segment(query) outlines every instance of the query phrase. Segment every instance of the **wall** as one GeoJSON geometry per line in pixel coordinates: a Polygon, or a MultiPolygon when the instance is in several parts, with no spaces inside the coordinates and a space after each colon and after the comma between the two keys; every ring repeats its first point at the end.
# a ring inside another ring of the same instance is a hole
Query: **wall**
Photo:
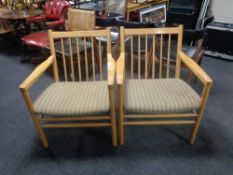
{"type": "Polygon", "coordinates": [[[233,0],[212,0],[212,14],[214,15],[216,23],[217,22],[221,22],[232,23],[233,25],[233,0]]]}

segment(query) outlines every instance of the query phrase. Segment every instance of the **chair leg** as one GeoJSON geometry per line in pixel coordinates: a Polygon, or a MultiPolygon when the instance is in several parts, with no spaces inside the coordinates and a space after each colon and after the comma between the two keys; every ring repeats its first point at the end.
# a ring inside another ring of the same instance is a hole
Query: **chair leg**
{"type": "Polygon", "coordinates": [[[38,118],[37,120],[36,116],[32,116],[32,118],[35,124],[35,126],[38,132],[40,138],[42,142],[42,144],[44,148],[48,148],[48,142],[43,130],[40,124],[38,118]]]}
{"type": "Polygon", "coordinates": [[[120,86],[118,86],[118,91],[119,97],[118,101],[119,105],[118,103],[119,113],[119,139],[120,145],[124,145],[124,121],[123,106],[123,89],[122,85],[120,86]]]}
{"type": "Polygon", "coordinates": [[[189,70],[187,81],[189,84],[192,82],[193,77],[193,73],[189,70]]]}
{"type": "Polygon", "coordinates": [[[123,113],[120,113],[119,122],[119,139],[120,145],[124,145],[124,124],[123,117],[123,113]]]}
{"type": "Polygon", "coordinates": [[[111,120],[112,136],[112,144],[115,148],[117,145],[117,137],[116,124],[115,109],[115,105],[114,90],[114,86],[109,86],[109,90],[110,104],[111,120]]]}
{"type": "Polygon", "coordinates": [[[116,123],[115,113],[114,111],[114,115],[111,116],[111,121],[112,135],[112,144],[115,148],[117,145],[117,138],[116,123]]]}
{"type": "Polygon", "coordinates": [[[202,119],[202,114],[199,114],[197,120],[192,129],[191,135],[189,141],[190,144],[194,144],[196,139],[197,133],[200,125],[201,117],[202,119]]]}

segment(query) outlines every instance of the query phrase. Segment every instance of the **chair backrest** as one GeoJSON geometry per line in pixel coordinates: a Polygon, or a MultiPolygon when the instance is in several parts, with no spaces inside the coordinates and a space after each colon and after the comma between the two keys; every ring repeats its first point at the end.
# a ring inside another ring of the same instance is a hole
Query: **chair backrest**
{"type": "Polygon", "coordinates": [[[64,17],[64,13],[67,8],[69,7],[69,3],[67,1],[63,0],[50,0],[45,3],[45,14],[47,18],[52,19],[58,19],[62,17],[64,17]]]}
{"type": "Polygon", "coordinates": [[[76,9],[69,8],[68,11],[68,26],[69,30],[73,31],[82,30],[93,30],[95,29],[96,21],[96,16],[95,11],[90,11],[86,10],[76,9]]]}
{"type": "Polygon", "coordinates": [[[53,66],[55,80],[66,81],[89,81],[102,80],[107,79],[105,72],[107,71],[107,59],[103,59],[103,55],[111,54],[110,34],[110,30],[109,28],[105,30],[74,31],[64,32],[53,32],[49,29],[49,35],[51,55],[55,55],[56,61],[53,66]],[[104,54],[100,51],[102,50],[102,46],[101,42],[96,40],[96,37],[105,37],[107,41],[107,54],[104,54]]]}
{"type": "Polygon", "coordinates": [[[180,78],[180,66],[181,62],[176,55],[176,64],[175,68],[171,64],[171,41],[176,41],[176,53],[182,50],[182,44],[183,26],[168,28],[153,28],[131,29],[126,29],[121,26],[120,35],[121,33],[120,40],[120,49],[121,53],[125,53],[131,57],[124,59],[130,62],[124,65],[129,65],[130,72],[130,76],[125,75],[128,77],[141,79],[146,78],[144,79],[153,78],[168,78],[173,77],[180,78]],[[125,43],[125,38],[129,36],[130,40],[128,47],[125,43]],[[142,49],[143,46],[145,51],[141,55],[142,49]],[[134,51],[136,47],[137,52],[134,51]]]}

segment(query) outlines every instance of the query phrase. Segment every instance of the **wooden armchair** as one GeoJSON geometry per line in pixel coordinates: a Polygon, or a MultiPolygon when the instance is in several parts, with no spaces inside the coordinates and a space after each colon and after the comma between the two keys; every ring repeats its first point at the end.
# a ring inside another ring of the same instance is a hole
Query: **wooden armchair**
{"type": "MultiPolygon", "coordinates": [[[[100,74],[97,75],[94,54],[94,38],[97,36],[106,37],[108,42],[110,39],[110,29],[105,29],[107,30],[89,31],[57,32],[49,31],[49,36],[51,51],[51,56],[36,68],[19,87],[21,91],[41,140],[44,147],[48,148],[48,142],[42,128],[64,128],[87,127],[111,127],[112,133],[112,142],[113,146],[117,146],[114,103],[114,87],[115,63],[111,55],[110,48],[110,42],[107,43],[107,80],[104,80],[103,70],[105,65],[100,51],[99,57],[99,66],[100,74]],[[47,88],[33,101],[32,100],[29,94],[29,90],[31,87],[44,73],[51,65],[53,69],[54,82],[47,88]],[[86,44],[88,39],[91,43],[91,49],[90,54],[88,54],[86,44]],[[82,64],[80,54],[81,46],[84,51],[84,61],[82,64]],[[60,44],[60,51],[61,59],[57,55],[57,50],[55,47],[60,44]],[[65,40],[69,41],[68,47],[69,48],[64,47],[65,40]],[[93,63],[90,67],[88,63],[88,56],[93,63]],[[69,53],[69,57],[65,56],[67,49],[69,53]],[[70,64],[67,64],[66,60],[70,60],[70,64]],[[76,60],[77,64],[73,64],[76,60]]],[[[99,51],[101,48],[101,43],[99,43],[98,47],[99,51]]]]}
{"type": "Polygon", "coordinates": [[[203,114],[212,84],[211,78],[189,57],[182,52],[182,36],[183,30],[182,26],[172,28],[157,28],[135,29],[125,29],[121,27],[120,32],[121,36],[120,37],[121,42],[120,49],[121,53],[119,58],[117,61],[117,78],[119,106],[119,129],[120,145],[124,145],[124,130],[125,126],[138,125],[193,125],[192,133],[189,140],[190,144],[194,143],[203,114]],[[203,90],[200,96],[189,84],[188,84],[180,78],[181,67],[181,63],[185,64],[198,78],[203,84],[203,90]],[[133,48],[138,47],[138,57],[137,61],[134,60],[133,49],[130,50],[131,54],[130,71],[127,70],[125,64],[125,48],[126,46],[124,41],[126,37],[130,37],[130,47],[133,48]],[[170,64],[170,56],[171,40],[175,37],[177,41],[177,50],[176,63],[175,67],[170,64]],[[142,56],[140,53],[141,44],[145,46],[145,64],[141,64],[142,56]],[[138,42],[134,43],[133,38],[138,36],[138,42]],[[140,39],[143,35],[146,39],[142,43],[140,39]],[[152,64],[147,64],[151,56],[152,58],[152,64]],[[164,56],[168,57],[165,64],[163,60],[164,56]],[[168,47],[165,53],[164,49],[164,45],[168,47]],[[149,55],[147,49],[152,51],[151,55],[149,55]],[[151,72],[148,72],[149,66],[151,66],[151,72]],[[134,69],[136,65],[137,69],[137,74],[134,69]]]}

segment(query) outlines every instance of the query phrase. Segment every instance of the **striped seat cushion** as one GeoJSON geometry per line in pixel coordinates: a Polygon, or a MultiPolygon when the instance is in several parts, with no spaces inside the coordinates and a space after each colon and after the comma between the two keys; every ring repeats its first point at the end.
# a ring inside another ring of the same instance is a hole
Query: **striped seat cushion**
{"type": "Polygon", "coordinates": [[[39,114],[55,116],[71,116],[94,115],[103,115],[108,113],[110,108],[109,102],[108,85],[106,81],[95,81],[91,82],[59,82],[51,84],[34,102],[33,105],[36,113],[39,114]]]}
{"type": "Polygon", "coordinates": [[[178,79],[160,79],[140,80],[132,79],[130,80],[126,80],[125,84],[124,99],[124,108],[126,113],[145,114],[159,114],[178,113],[182,113],[191,112],[199,108],[200,98],[198,94],[186,83],[182,80],[178,79]]]}

